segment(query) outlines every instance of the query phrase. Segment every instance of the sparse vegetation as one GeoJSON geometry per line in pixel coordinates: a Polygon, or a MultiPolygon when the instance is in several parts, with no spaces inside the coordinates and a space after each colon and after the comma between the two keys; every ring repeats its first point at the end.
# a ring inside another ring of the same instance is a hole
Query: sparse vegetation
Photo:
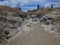
{"type": "MultiPolygon", "coordinates": [[[[34,29],[38,23],[40,26],[40,24],[44,24],[48,27],[54,27],[54,26],[58,24],[56,23],[60,23],[60,13],[57,12],[60,12],[60,8],[53,8],[53,5],[51,5],[51,8],[47,9],[40,8],[39,5],[37,5],[38,9],[30,10],[26,12],[21,12],[23,11],[19,8],[13,8],[5,6],[0,6],[0,33],[1,31],[0,36],[0,40],[3,39],[4,36],[6,40],[7,39],[8,39],[12,37],[16,34],[18,34],[16,33],[20,31],[21,24],[23,26],[23,30],[27,31],[26,30],[28,31],[30,30],[34,30],[34,29]],[[56,19],[54,15],[56,15],[57,18],[56,19]],[[2,9],[1,10],[1,8],[2,8],[2,9]],[[52,9],[53,9],[53,10],[52,11],[52,9]],[[59,16],[58,17],[58,15],[59,15],[59,16]],[[1,29],[1,27],[2,27],[2,28],[1,29]]],[[[50,28],[52,29],[48,28],[50,29],[46,28],[50,31],[53,30],[55,31],[54,28],[50,28]]],[[[0,41],[0,42],[1,42],[2,41],[0,41]]]]}

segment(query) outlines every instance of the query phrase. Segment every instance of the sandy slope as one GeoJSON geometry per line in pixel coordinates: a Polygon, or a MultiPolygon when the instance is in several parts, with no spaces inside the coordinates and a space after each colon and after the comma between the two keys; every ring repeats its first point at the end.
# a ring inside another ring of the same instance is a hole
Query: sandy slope
{"type": "Polygon", "coordinates": [[[27,32],[23,32],[25,33],[23,34],[18,37],[13,41],[8,45],[60,45],[60,40],[56,39],[50,34],[42,29],[43,28],[38,25],[35,30],[27,32]]]}

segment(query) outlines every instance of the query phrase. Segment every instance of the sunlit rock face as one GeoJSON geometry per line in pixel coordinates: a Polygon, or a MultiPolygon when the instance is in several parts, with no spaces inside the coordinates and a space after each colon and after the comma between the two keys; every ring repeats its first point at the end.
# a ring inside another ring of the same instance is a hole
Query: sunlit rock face
{"type": "Polygon", "coordinates": [[[26,31],[34,30],[37,24],[39,24],[39,19],[38,18],[34,16],[34,18],[30,17],[26,18],[27,19],[23,22],[22,26],[23,24],[23,30],[26,31]]]}
{"type": "MultiPolygon", "coordinates": [[[[37,24],[41,25],[44,28],[44,30],[48,31],[49,33],[51,33],[52,35],[54,35],[55,38],[60,39],[60,36],[59,35],[60,35],[60,18],[59,17],[60,17],[60,15],[59,12],[55,12],[54,10],[53,12],[44,15],[46,15],[40,16],[40,18],[38,18],[39,16],[38,17],[36,15],[30,15],[28,20],[26,21],[27,22],[26,24],[28,25],[27,27],[31,26],[31,25],[33,25],[33,24],[36,25],[37,24]],[[27,24],[27,23],[29,23],[27,24]],[[27,21],[28,21],[28,22],[27,21]],[[29,24],[29,25],[28,24],[29,24]]],[[[32,28],[30,28],[30,31],[32,28]]],[[[35,26],[34,27],[35,27],[35,26]]],[[[25,29],[25,28],[24,28],[25,29]]],[[[29,28],[28,28],[29,29],[29,28]]]]}
{"type": "Polygon", "coordinates": [[[53,12],[48,14],[47,14],[40,19],[40,21],[41,23],[42,21],[41,26],[45,28],[44,29],[52,34],[54,34],[55,38],[56,38],[60,39],[60,20],[59,22],[60,18],[59,19],[60,15],[58,12],[53,12]]]}
{"type": "Polygon", "coordinates": [[[59,19],[60,15],[59,12],[54,11],[52,12],[51,12],[42,16],[41,15],[37,15],[39,16],[33,14],[28,16],[23,24],[23,30],[25,31],[29,31],[33,29],[34,30],[36,25],[38,24],[42,26],[43,27],[45,31],[47,31],[53,35],[54,35],[55,38],[60,39],[60,35],[59,37],[60,33],[60,17],[59,19]]]}

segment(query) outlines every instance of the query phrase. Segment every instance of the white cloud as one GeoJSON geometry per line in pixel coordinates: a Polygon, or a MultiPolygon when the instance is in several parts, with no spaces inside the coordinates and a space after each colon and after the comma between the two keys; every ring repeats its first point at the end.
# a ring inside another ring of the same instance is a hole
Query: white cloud
{"type": "Polygon", "coordinates": [[[48,3],[44,5],[44,7],[48,7],[47,8],[52,6],[50,5],[52,4],[48,3]]]}
{"type": "Polygon", "coordinates": [[[6,1],[1,2],[3,1],[0,1],[0,5],[5,5],[13,7],[16,7],[17,4],[20,3],[20,0],[4,0],[6,1]]]}
{"type": "Polygon", "coordinates": [[[3,1],[0,1],[0,5],[5,5],[13,7],[17,7],[16,6],[19,2],[21,7],[22,6],[30,3],[30,2],[34,3],[33,2],[39,3],[37,2],[43,2],[47,0],[4,0],[6,1],[1,2],[3,1]]]}
{"type": "MultiPolygon", "coordinates": [[[[49,1],[49,4],[47,0],[6,0],[4,1],[0,1],[0,5],[4,5],[8,6],[15,7],[19,4],[21,4],[19,6],[23,8],[23,6],[25,6],[29,4],[30,6],[30,4],[33,5],[39,4],[40,5],[41,4],[46,6],[43,7],[49,7],[51,3],[52,3],[54,2],[50,2],[50,0],[49,1]]],[[[31,9],[34,7],[30,7],[31,9]]],[[[55,4],[56,3],[54,3],[54,4],[55,4]]],[[[29,8],[29,7],[28,7],[28,8],[29,8]]]]}
{"type": "Polygon", "coordinates": [[[30,1],[31,0],[22,0],[21,3],[20,7],[21,6],[28,4],[30,1]]]}

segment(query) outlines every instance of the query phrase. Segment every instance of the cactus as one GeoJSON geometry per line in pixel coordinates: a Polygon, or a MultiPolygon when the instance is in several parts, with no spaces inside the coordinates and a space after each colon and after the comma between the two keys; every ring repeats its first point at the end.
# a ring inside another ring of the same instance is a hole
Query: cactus
{"type": "Polygon", "coordinates": [[[38,10],[40,8],[38,4],[37,7],[38,10]]]}
{"type": "Polygon", "coordinates": [[[51,7],[53,10],[53,5],[51,3],[51,7]]]}

